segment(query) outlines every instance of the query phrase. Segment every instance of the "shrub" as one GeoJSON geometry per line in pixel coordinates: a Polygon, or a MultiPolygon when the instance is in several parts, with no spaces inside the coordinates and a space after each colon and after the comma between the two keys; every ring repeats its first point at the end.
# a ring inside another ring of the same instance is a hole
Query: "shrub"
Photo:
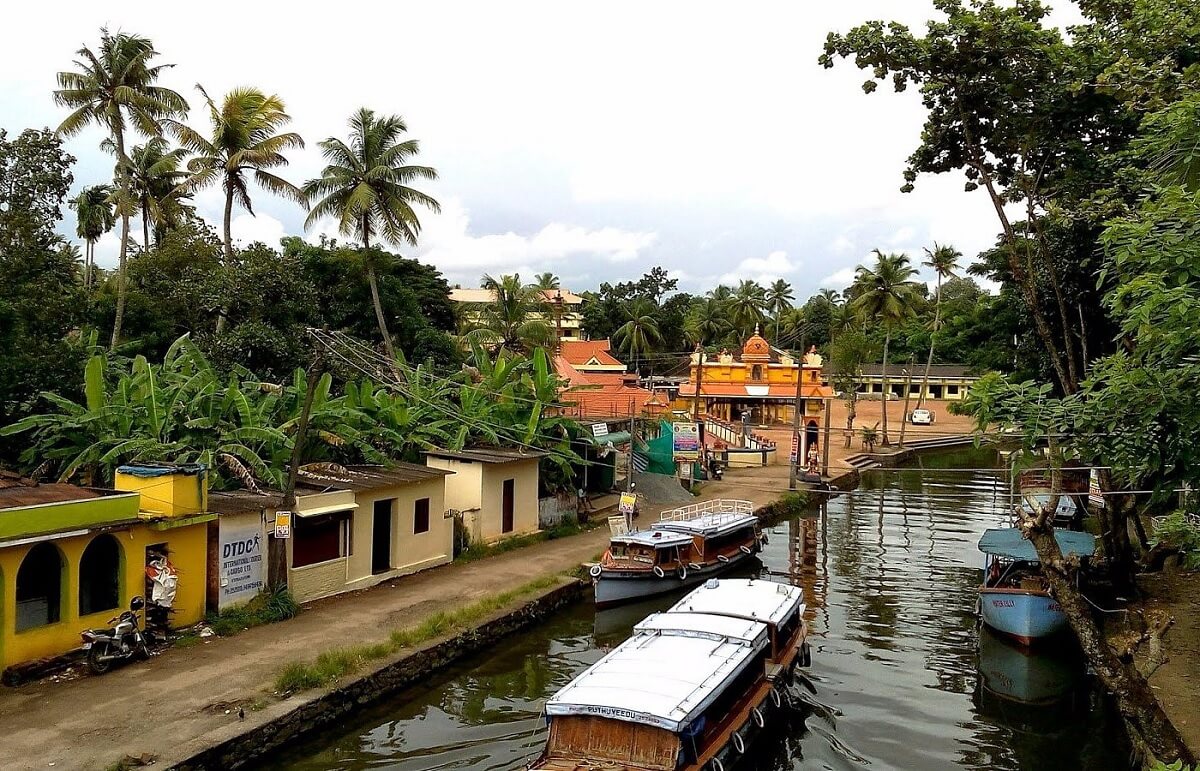
{"type": "Polygon", "coordinates": [[[1177,548],[1183,556],[1184,567],[1190,570],[1200,569],[1200,528],[1182,512],[1176,512],[1165,517],[1158,522],[1155,528],[1154,543],[1177,548]]]}
{"type": "Polygon", "coordinates": [[[285,588],[274,591],[263,591],[244,604],[215,613],[208,614],[206,621],[218,636],[231,636],[251,627],[290,619],[297,615],[299,607],[291,593],[285,588]]]}

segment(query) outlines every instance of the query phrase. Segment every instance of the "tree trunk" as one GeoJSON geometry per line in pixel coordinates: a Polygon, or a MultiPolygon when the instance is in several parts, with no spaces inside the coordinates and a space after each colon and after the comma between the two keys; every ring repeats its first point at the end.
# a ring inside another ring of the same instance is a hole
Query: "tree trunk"
{"type": "MultiPolygon", "coordinates": [[[[1052,509],[1047,509],[1035,516],[1022,514],[1021,526],[1035,547],[1051,592],[1062,608],[1092,668],[1110,694],[1115,698],[1119,711],[1127,723],[1154,758],[1168,764],[1178,761],[1194,765],[1195,759],[1176,728],[1166,716],[1145,679],[1138,673],[1131,662],[1123,662],[1106,642],[1083,595],[1076,586],[1077,568],[1065,560],[1054,537],[1052,509]]],[[[1055,495],[1050,503],[1058,504],[1055,495]]]]}
{"type": "Polygon", "coordinates": [[[1055,298],[1061,324],[1064,349],[1068,372],[1073,382],[1077,383],[1079,379],[1078,371],[1072,338],[1072,325],[1068,319],[1065,302],[1057,271],[1051,259],[1049,246],[1040,222],[1035,215],[1032,195],[1030,190],[1026,189],[1027,218],[1037,237],[1040,255],[1048,273],[1055,298]]]}
{"type": "Polygon", "coordinates": [[[377,278],[373,263],[370,258],[369,232],[365,221],[362,226],[364,257],[369,287],[377,323],[388,358],[395,374],[399,377],[397,364],[398,360],[387,325],[378,286],[377,278]]]}
{"type": "MultiPolygon", "coordinates": [[[[225,267],[226,271],[232,270],[233,264],[233,253],[231,233],[231,224],[233,204],[233,191],[231,186],[226,182],[226,197],[223,215],[223,243],[225,267]]],[[[218,308],[218,316],[215,331],[219,334],[226,330],[228,309],[223,302],[218,308]]]]}
{"type": "Polygon", "coordinates": [[[1019,258],[1015,252],[1016,245],[1015,232],[1004,209],[1004,203],[984,162],[982,151],[967,132],[967,138],[972,158],[971,165],[979,174],[1002,226],[1005,239],[1009,246],[1007,258],[1014,279],[1020,288],[1035,324],[1035,329],[1047,351],[1064,392],[1070,394],[1076,391],[1076,385],[1070,377],[1054,339],[1054,335],[1047,322],[1037,300],[1035,288],[1027,271],[1021,266],[1019,258]]]}
{"type": "Polygon", "coordinates": [[[935,336],[940,324],[940,303],[941,299],[940,294],[942,286],[942,274],[938,271],[938,278],[935,302],[935,316],[931,333],[931,337],[929,351],[927,361],[922,380],[921,391],[917,405],[918,409],[923,407],[928,389],[928,384],[932,361],[934,356],[935,336]]]}
{"type": "Polygon", "coordinates": [[[83,283],[85,291],[90,288],[91,278],[91,268],[94,243],[92,239],[87,239],[85,242],[84,267],[83,274],[83,283]]]}
{"type": "Polygon", "coordinates": [[[887,408],[888,398],[890,394],[890,388],[887,375],[888,355],[890,343],[890,327],[888,327],[885,336],[885,343],[883,351],[883,360],[881,372],[882,390],[881,399],[882,421],[882,427],[881,446],[886,447],[890,446],[888,431],[888,412],[887,408]]]}
{"type": "Polygon", "coordinates": [[[141,215],[143,230],[143,235],[142,252],[144,253],[149,250],[150,243],[149,230],[149,201],[143,198],[141,215]]]}
{"type": "Polygon", "coordinates": [[[117,182],[121,191],[121,229],[117,283],[117,299],[110,348],[116,346],[120,341],[126,302],[127,288],[126,266],[128,253],[129,231],[128,198],[130,193],[128,179],[128,175],[124,173],[125,149],[123,131],[119,127],[114,130],[114,137],[117,150],[117,182]]]}
{"type": "MultiPolygon", "coordinates": [[[[847,431],[845,439],[845,447],[849,449],[852,445],[854,429],[854,424],[856,416],[856,405],[857,397],[853,396],[847,400],[847,431]]],[[[852,384],[851,388],[857,388],[857,384],[852,384]]]]}

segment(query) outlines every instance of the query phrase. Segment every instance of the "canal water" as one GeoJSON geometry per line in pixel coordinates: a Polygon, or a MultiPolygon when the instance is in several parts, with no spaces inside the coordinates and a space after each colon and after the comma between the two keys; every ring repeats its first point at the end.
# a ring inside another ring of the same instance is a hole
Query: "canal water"
{"type": "MultiPolygon", "coordinates": [[[[1118,719],[1093,688],[1076,651],[1058,649],[1032,656],[977,628],[974,611],[981,559],[974,545],[985,528],[1006,524],[1007,478],[992,451],[972,449],[924,459],[916,469],[868,471],[860,488],[770,529],[761,575],[804,587],[813,648],[807,704],[756,747],[745,767],[754,769],[1126,769],[1128,751],[1118,719]]],[[[589,603],[580,603],[532,630],[511,638],[494,650],[470,659],[325,734],[291,748],[265,767],[279,770],[376,769],[466,769],[471,771],[519,769],[541,748],[546,732],[540,710],[545,699],[628,635],[633,624],[648,613],[671,605],[675,597],[596,613],[589,603]]]]}

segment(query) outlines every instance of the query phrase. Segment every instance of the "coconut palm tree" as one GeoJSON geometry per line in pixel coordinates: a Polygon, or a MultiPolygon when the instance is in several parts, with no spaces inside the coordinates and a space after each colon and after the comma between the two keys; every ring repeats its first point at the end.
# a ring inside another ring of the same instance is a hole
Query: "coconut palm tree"
{"type": "Polygon", "coordinates": [[[640,356],[648,353],[655,344],[661,341],[661,335],[655,315],[657,308],[652,302],[645,298],[638,298],[626,308],[626,322],[615,331],[613,338],[619,349],[628,353],[633,357],[633,371],[638,373],[638,361],[640,356]]]}
{"type": "Polygon", "coordinates": [[[187,173],[180,168],[187,152],[181,148],[170,149],[168,143],[161,137],[153,137],[144,144],[132,147],[124,171],[129,176],[131,198],[139,209],[143,230],[143,250],[149,249],[152,224],[158,233],[162,232],[161,224],[178,219],[183,205],[180,201],[189,194],[178,186],[188,177],[187,173]]]}
{"type": "Polygon", "coordinates": [[[552,272],[544,272],[536,275],[533,284],[535,288],[546,290],[547,289],[560,289],[560,278],[552,272]]]}
{"type": "Polygon", "coordinates": [[[778,344],[780,329],[780,318],[783,311],[791,307],[791,302],[795,299],[792,287],[782,278],[773,282],[765,291],[765,300],[767,305],[773,312],[775,327],[774,341],[778,344]]]}
{"type": "Polygon", "coordinates": [[[530,354],[536,348],[550,346],[554,338],[554,331],[546,319],[542,290],[536,287],[524,285],[517,274],[495,278],[489,275],[483,276],[482,287],[490,292],[492,300],[475,306],[473,326],[466,334],[467,339],[474,344],[485,346],[495,351],[502,348],[530,354]]]}
{"type": "Polygon", "coordinates": [[[84,288],[91,287],[94,268],[94,250],[96,241],[115,226],[115,216],[111,197],[114,191],[111,185],[101,184],[83,188],[69,204],[76,212],[77,223],[76,234],[85,241],[84,268],[84,288]]]}
{"type": "Polygon", "coordinates": [[[828,288],[822,288],[817,295],[834,307],[838,307],[842,305],[844,299],[839,291],[828,288]]]}
{"type": "Polygon", "coordinates": [[[219,107],[201,86],[196,85],[208,106],[211,135],[207,137],[182,124],[174,123],[171,127],[183,146],[196,155],[187,163],[190,174],[187,184],[194,191],[220,182],[224,191],[223,236],[226,262],[232,262],[231,220],[235,201],[250,214],[254,215],[248,184],[251,171],[254,181],[263,189],[304,205],[307,201],[302,189],[269,171],[289,165],[285,151],[304,148],[304,140],[295,132],[277,133],[291,121],[281,97],[266,94],[254,87],[236,88],[227,93],[219,107]]]}
{"type": "Polygon", "coordinates": [[[887,374],[888,355],[891,334],[895,326],[912,314],[916,293],[916,284],[911,280],[916,272],[912,267],[909,257],[904,254],[885,254],[876,248],[876,259],[873,267],[858,265],[856,271],[854,308],[863,320],[874,320],[885,329],[881,378],[883,385],[882,400],[882,446],[889,446],[887,403],[890,389],[887,374]]]}
{"type": "Polygon", "coordinates": [[[764,320],[764,310],[768,307],[765,290],[757,282],[747,279],[740,282],[737,288],[733,290],[728,300],[729,314],[734,325],[740,334],[745,334],[764,320]]]}
{"type": "MultiPolygon", "coordinates": [[[[419,153],[419,142],[414,139],[403,139],[408,128],[399,116],[376,116],[372,110],[362,107],[351,116],[349,142],[332,137],[318,143],[328,164],[320,177],[304,184],[303,193],[312,204],[304,227],[308,228],[326,216],[336,218],[341,234],[358,238],[365,252],[371,249],[372,239],[378,237],[394,245],[416,245],[421,226],[413,205],[420,205],[435,213],[441,210],[436,199],[410,186],[415,181],[437,179],[437,171],[431,167],[406,163],[419,153]]],[[[368,280],[378,326],[389,358],[395,360],[396,354],[387,326],[379,293],[377,278],[370,261],[366,261],[368,280]]]]}
{"type": "Polygon", "coordinates": [[[950,245],[940,245],[935,243],[932,250],[926,248],[927,258],[922,264],[935,270],[937,281],[935,296],[935,312],[931,331],[929,351],[917,405],[918,409],[923,406],[928,388],[929,376],[934,354],[935,338],[940,328],[940,307],[942,284],[945,278],[953,276],[958,267],[958,259],[963,255],[950,245]]]}
{"type": "MultiPolygon", "coordinates": [[[[175,91],[156,85],[158,78],[169,65],[155,65],[151,63],[158,54],[149,38],[127,33],[112,34],[102,28],[100,49],[96,52],[85,46],[77,51],[76,70],[57,73],[59,89],[54,92],[55,103],[73,110],[58,127],[59,135],[74,136],[90,124],[96,124],[107,131],[116,155],[115,182],[118,204],[131,198],[129,177],[121,171],[128,158],[126,152],[126,132],[131,126],[148,137],[161,134],[163,122],[187,112],[187,101],[175,91]]],[[[118,295],[111,343],[115,346],[120,340],[127,291],[126,266],[128,253],[130,212],[127,206],[119,210],[121,225],[118,271],[118,295]]]]}
{"type": "Polygon", "coordinates": [[[686,316],[684,326],[686,334],[689,340],[702,346],[710,344],[717,341],[732,329],[731,325],[726,315],[724,304],[719,300],[708,297],[696,301],[686,316]]]}

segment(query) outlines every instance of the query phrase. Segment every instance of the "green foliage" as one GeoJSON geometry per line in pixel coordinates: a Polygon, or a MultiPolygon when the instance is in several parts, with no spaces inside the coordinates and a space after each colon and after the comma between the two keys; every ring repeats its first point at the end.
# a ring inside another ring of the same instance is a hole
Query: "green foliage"
{"type": "Polygon", "coordinates": [[[277,693],[290,694],[328,686],[360,671],[371,662],[388,657],[432,639],[459,632],[473,624],[509,606],[517,600],[552,587],[561,581],[561,577],[551,575],[534,580],[516,589],[490,596],[454,610],[435,613],[416,626],[392,631],[387,641],[383,642],[335,649],[323,652],[311,663],[290,662],[281,669],[276,678],[275,689],[277,693]]]}
{"type": "Polygon", "coordinates": [[[1147,766],[1147,771],[1193,771],[1193,766],[1184,764],[1181,760],[1168,764],[1156,760],[1152,765],[1147,766]]]}
{"type": "Polygon", "coordinates": [[[482,288],[490,292],[492,299],[487,302],[472,304],[473,316],[464,326],[465,338],[470,344],[482,346],[494,353],[502,348],[512,351],[527,352],[552,345],[555,333],[551,319],[555,310],[546,300],[544,290],[535,285],[522,284],[519,273],[496,278],[486,274],[482,280],[482,288]]]}
{"type": "Polygon", "coordinates": [[[245,603],[216,613],[210,613],[206,621],[216,634],[223,637],[235,635],[247,629],[257,626],[287,620],[296,616],[301,609],[287,588],[272,592],[264,591],[245,603]]]}
{"type": "Polygon", "coordinates": [[[1200,569],[1200,528],[1182,512],[1175,512],[1163,518],[1157,522],[1154,532],[1154,543],[1167,545],[1179,549],[1184,558],[1184,566],[1190,570],[1200,569]]]}

